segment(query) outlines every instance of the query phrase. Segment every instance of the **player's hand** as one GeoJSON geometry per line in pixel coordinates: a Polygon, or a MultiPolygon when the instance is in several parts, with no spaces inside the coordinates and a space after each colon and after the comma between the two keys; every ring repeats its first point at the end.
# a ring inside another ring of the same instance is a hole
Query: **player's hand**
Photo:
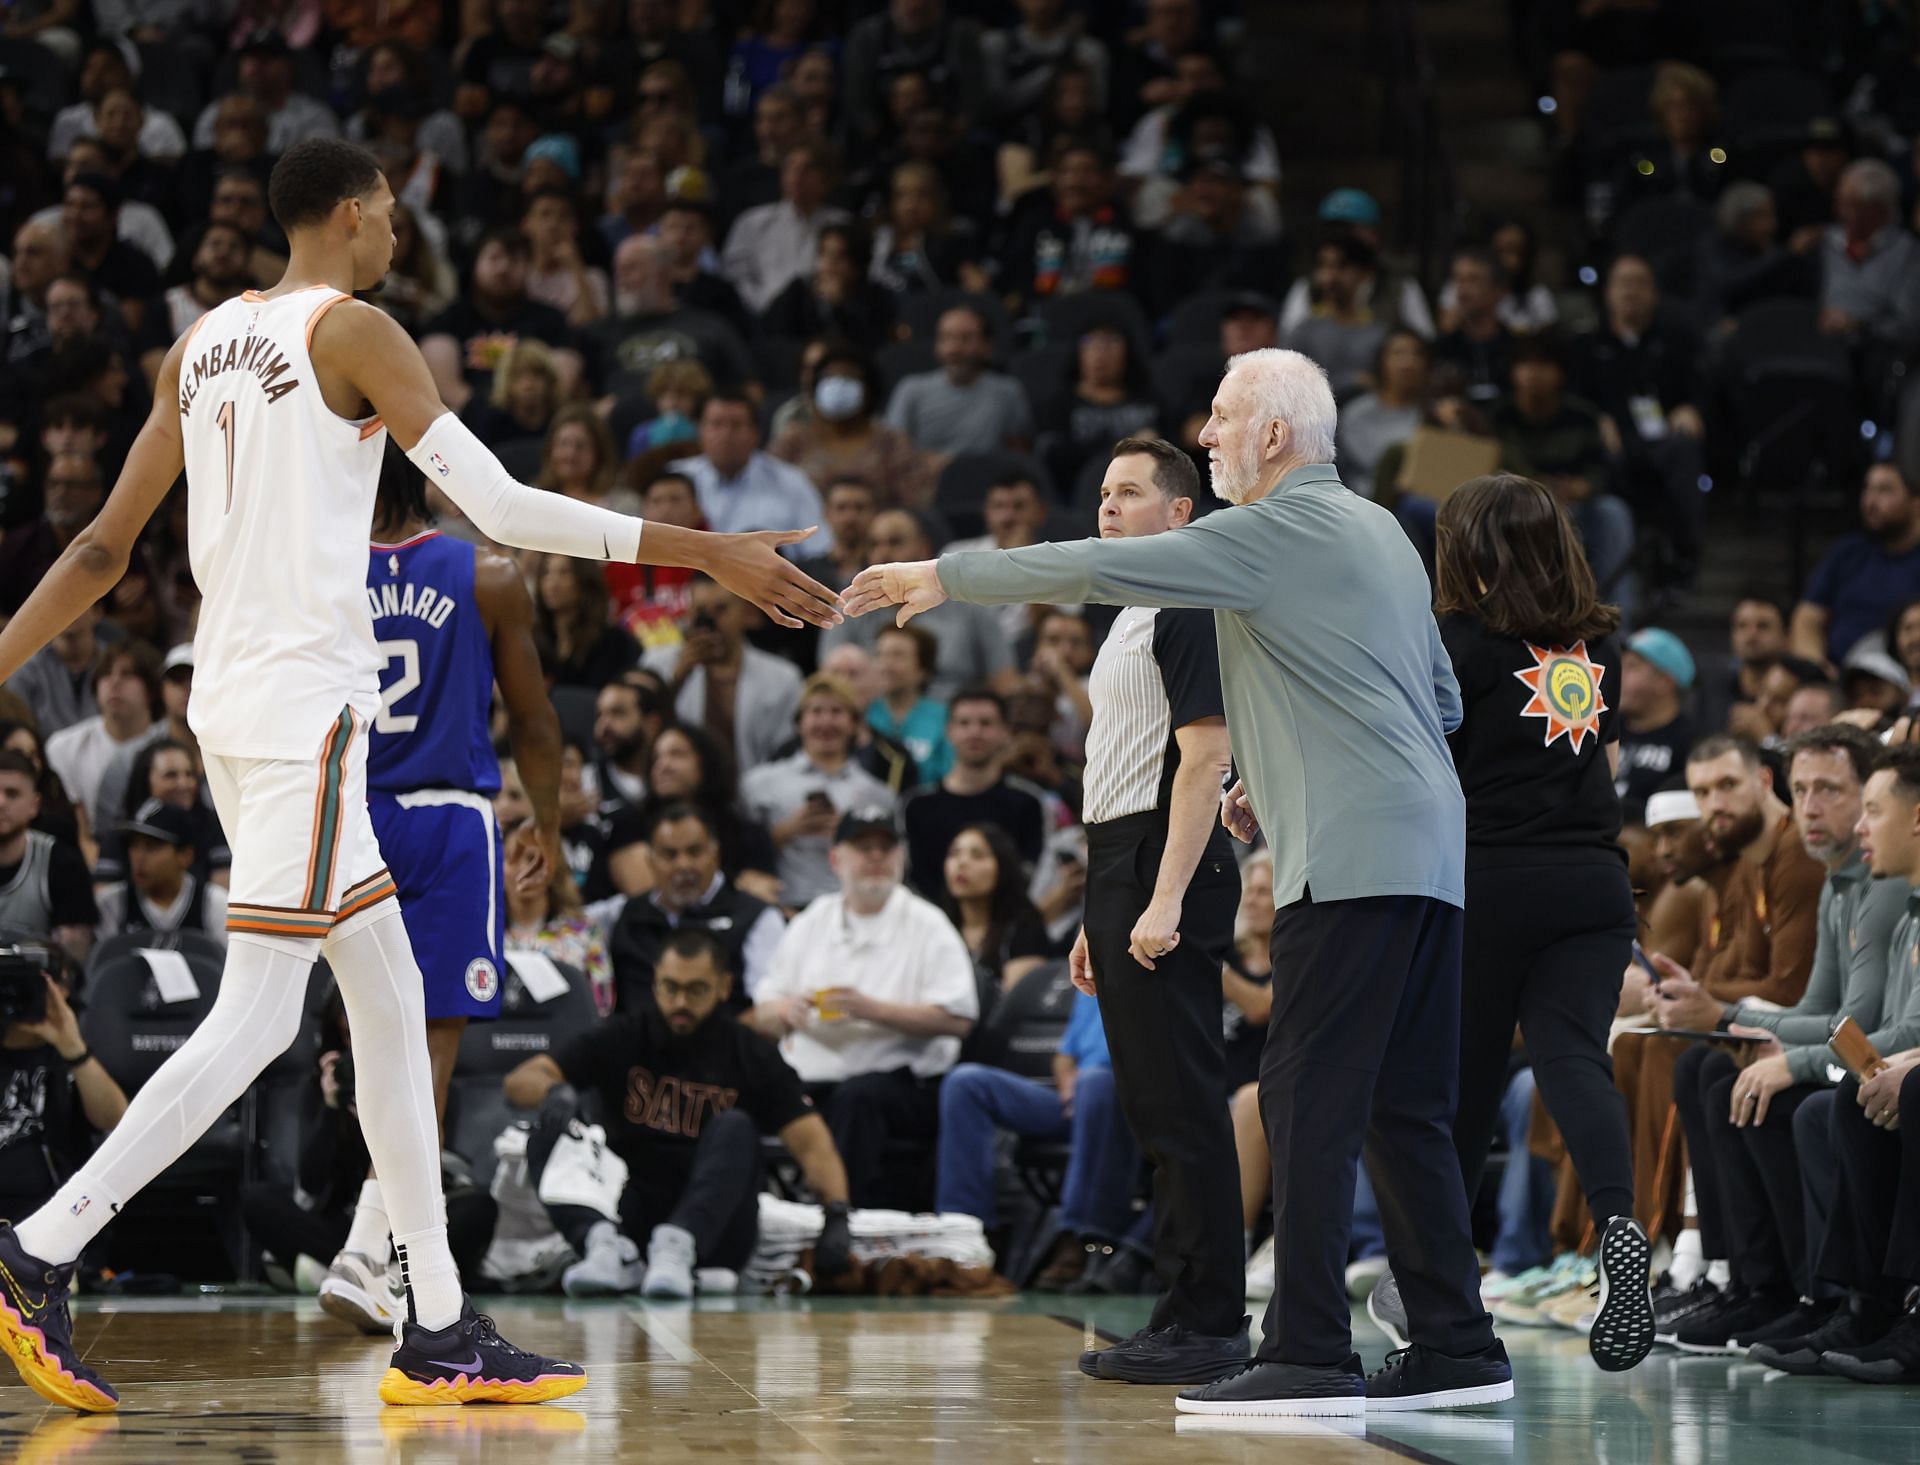
{"type": "Polygon", "coordinates": [[[1245,789],[1244,780],[1239,780],[1223,797],[1221,807],[1221,822],[1231,835],[1242,842],[1250,844],[1259,833],[1259,825],[1245,789]]]}
{"type": "Polygon", "coordinates": [[[948,597],[939,580],[936,560],[875,565],[860,571],[844,596],[846,615],[854,617],[894,604],[901,607],[895,623],[903,627],[914,617],[945,602],[948,597]]]}
{"type": "Polygon", "coordinates": [[[1129,953],[1138,964],[1150,971],[1155,969],[1155,959],[1170,954],[1181,942],[1178,927],[1181,914],[1180,901],[1156,895],[1138,919],[1130,935],[1129,953]]]}
{"type": "Polygon", "coordinates": [[[560,860],[558,831],[539,832],[531,822],[524,822],[512,831],[506,842],[505,859],[509,881],[528,889],[544,887],[560,860]]]}
{"type": "Polygon", "coordinates": [[[1083,925],[1078,933],[1069,955],[1069,970],[1071,983],[1081,992],[1097,998],[1098,994],[1091,969],[1089,949],[1083,925]]]}
{"type": "Polygon", "coordinates": [[[782,546],[801,542],[815,532],[813,526],[805,529],[712,535],[707,571],[717,583],[761,609],[778,625],[795,629],[805,623],[824,628],[839,624],[843,617],[837,595],[804,573],[778,552],[782,546]]]}

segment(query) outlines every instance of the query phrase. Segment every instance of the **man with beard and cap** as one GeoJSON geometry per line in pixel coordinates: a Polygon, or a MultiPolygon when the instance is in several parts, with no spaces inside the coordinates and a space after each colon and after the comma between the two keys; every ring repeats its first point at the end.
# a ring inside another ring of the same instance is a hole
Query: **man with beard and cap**
{"type": "Polygon", "coordinates": [[[171,332],[177,337],[214,307],[242,293],[249,286],[251,243],[245,233],[235,225],[213,222],[208,225],[193,253],[191,281],[167,289],[165,300],[171,332]]]}
{"type": "Polygon", "coordinates": [[[1790,649],[1797,656],[1839,667],[1861,639],[1881,629],[1896,608],[1920,595],[1920,487],[1907,480],[1896,462],[1877,462],[1867,470],[1859,501],[1862,529],[1839,539],[1813,570],[1791,620],[1790,649]]]}
{"type": "Polygon", "coordinates": [[[826,1227],[815,1246],[813,1276],[821,1281],[845,1270],[849,1257],[847,1176],[827,1126],[804,1095],[800,1080],[772,1043],[724,1012],[732,984],[726,955],[713,933],[686,926],[667,938],[654,972],[653,1003],[617,1013],[549,1054],[532,1056],[505,1077],[505,1095],[514,1105],[541,1111],[529,1148],[530,1175],[535,1185],[578,1111],[581,1089],[599,1093],[609,1148],[628,1168],[615,1217],[578,1204],[549,1204],[549,1215],[581,1259],[563,1273],[562,1286],[571,1297],[638,1292],[657,1299],[732,1292],[755,1243],[761,1182],[760,1136],[776,1135],[787,1145],[826,1212],[826,1227]]]}

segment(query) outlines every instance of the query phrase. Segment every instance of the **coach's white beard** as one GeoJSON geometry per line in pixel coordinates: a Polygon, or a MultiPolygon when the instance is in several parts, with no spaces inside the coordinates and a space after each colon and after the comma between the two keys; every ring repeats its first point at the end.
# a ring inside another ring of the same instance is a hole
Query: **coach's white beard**
{"type": "Polygon", "coordinates": [[[1213,493],[1218,499],[1233,505],[1244,504],[1259,478],[1260,460],[1257,443],[1249,439],[1235,462],[1230,462],[1216,450],[1210,456],[1210,480],[1213,493]]]}

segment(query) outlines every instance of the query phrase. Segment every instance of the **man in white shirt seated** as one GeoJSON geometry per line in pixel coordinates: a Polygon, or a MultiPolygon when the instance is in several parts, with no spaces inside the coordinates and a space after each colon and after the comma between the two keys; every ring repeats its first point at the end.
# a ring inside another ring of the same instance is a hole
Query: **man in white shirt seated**
{"type": "MultiPolygon", "coordinates": [[[[879,807],[850,811],[838,823],[829,857],[842,891],[821,897],[792,921],[744,1020],[778,1044],[819,1105],[845,1163],[854,1207],[901,1203],[893,1187],[885,1186],[885,1147],[896,1140],[919,1142],[931,1155],[937,1129],[939,1081],[954,1065],[980,1010],[974,965],[954,926],[937,907],[903,887],[904,849],[891,812],[879,807]]],[[[924,1208],[914,1197],[904,1197],[907,1208],[924,1208]]]]}
{"type": "Polygon", "coordinates": [[[104,829],[121,811],[103,807],[98,799],[103,776],[116,751],[159,737],[165,728],[155,726],[154,712],[161,702],[161,671],[159,658],[143,643],[122,643],[100,657],[93,673],[93,690],[99,713],[68,726],[46,741],[46,759],[75,805],[84,805],[94,830],[104,829]]]}

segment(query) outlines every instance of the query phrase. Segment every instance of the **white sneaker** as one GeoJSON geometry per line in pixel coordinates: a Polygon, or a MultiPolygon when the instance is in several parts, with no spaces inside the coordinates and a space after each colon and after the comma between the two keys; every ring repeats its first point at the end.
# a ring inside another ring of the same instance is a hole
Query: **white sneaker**
{"type": "Polygon", "coordinates": [[[1246,1295],[1250,1299],[1264,1299],[1271,1296],[1275,1288],[1275,1239],[1270,1235],[1252,1255],[1247,1265],[1246,1295]]]}
{"type": "Polygon", "coordinates": [[[587,1238],[585,1255],[563,1271],[561,1279],[562,1290],[570,1297],[613,1295],[635,1291],[640,1284],[643,1270],[636,1241],[624,1234],[611,1222],[601,1221],[592,1226],[587,1238]]]}
{"type": "Polygon", "coordinates": [[[735,1296],[739,1291],[739,1276],[735,1270],[724,1268],[697,1268],[694,1274],[696,1292],[702,1296],[735,1296]]]}
{"type": "Polygon", "coordinates": [[[392,1335],[404,1310],[404,1300],[396,1307],[396,1295],[385,1268],[376,1269],[370,1259],[358,1253],[343,1251],[335,1257],[325,1279],[319,1286],[318,1301],[322,1310],[370,1335],[392,1335]]]}
{"type": "Polygon", "coordinates": [[[1345,1270],[1345,1281],[1348,1297],[1355,1301],[1364,1301],[1369,1297],[1380,1276],[1388,1270],[1388,1258],[1384,1255],[1355,1260],[1345,1270]]]}
{"type": "Polygon", "coordinates": [[[292,1271],[295,1290],[301,1295],[315,1296],[328,1275],[328,1266],[306,1253],[300,1253],[296,1258],[292,1271]]]}
{"type": "Polygon", "coordinates": [[[651,1298],[684,1300],[693,1297],[696,1245],[693,1236],[686,1229],[662,1223],[652,1230],[641,1289],[644,1296],[651,1298]]]}

